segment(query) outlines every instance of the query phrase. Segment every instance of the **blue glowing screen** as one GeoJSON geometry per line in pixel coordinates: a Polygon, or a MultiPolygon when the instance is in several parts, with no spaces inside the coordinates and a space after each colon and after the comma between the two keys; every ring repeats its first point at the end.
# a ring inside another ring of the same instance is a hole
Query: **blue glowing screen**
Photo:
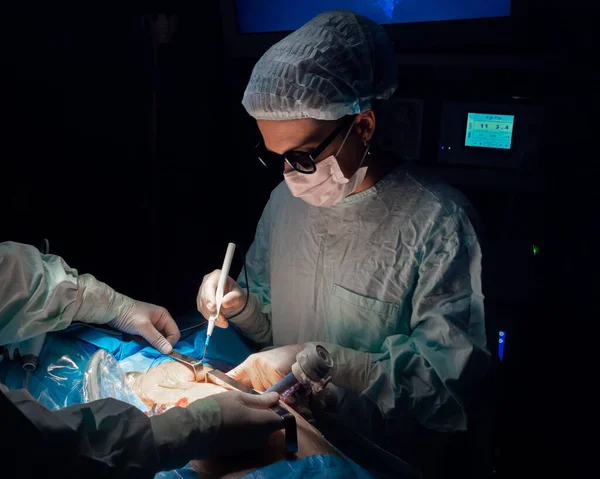
{"type": "Polygon", "coordinates": [[[504,115],[477,113],[468,113],[465,140],[465,146],[501,149],[510,149],[512,140],[514,121],[514,115],[504,115]]]}
{"type": "Polygon", "coordinates": [[[366,16],[381,24],[389,24],[472,19],[510,16],[510,0],[307,0],[303,1],[277,0],[236,0],[239,33],[251,33],[295,30],[321,12],[334,9],[349,9],[366,16]]]}

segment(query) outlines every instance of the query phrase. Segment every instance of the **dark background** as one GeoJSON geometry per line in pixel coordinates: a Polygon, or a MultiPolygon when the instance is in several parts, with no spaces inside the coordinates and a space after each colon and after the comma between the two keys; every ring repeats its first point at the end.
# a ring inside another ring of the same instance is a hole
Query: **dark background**
{"type": "MultiPolygon", "coordinates": [[[[256,58],[232,58],[224,45],[218,2],[198,2],[188,10],[177,11],[177,29],[171,41],[158,47],[155,66],[149,25],[141,16],[118,11],[95,13],[21,10],[6,17],[0,83],[0,241],[11,240],[39,245],[48,237],[52,251],[81,272],[90,273],[131,297],[164,305],[176,316],[194,309],[196,293],[203,275],[219,267],[229,240],[248,248],[263,207],[280,176],[262,169],[250,151],[258,131],[239,102],[256,58]],[[156,91],[156,154],[152,147],[152,91],[156,91]]],[[[583,453],[575,444],[582,433],[575,429],[595,409],[592,382],[583,371],[588,353],[594,351],[592,299],[595,293],[598,153],[592,146],[598,131],[592,115],[598,77],[591,63],[596,54],[590,13],[573,4],[531,1],[520,23],[518,39],[509,48],[490,50],[485,63],[455,47],[449,52],[399,51],[400,82],[397,96],[425,99],[421,163],[449,178],[478,207],[485,229],[484,256],[486,307],[491,348],[494,352],[499,327],[508,331],[505,362],[497,366],[499,403],[494,466],[500,476],[517,477],[526,472],[536,475],[576,467],[583,453]],[[457,168],[448,173],[435,165],[441,100],[511,101],[517,95],[546,108],[540,163],[533,169],[516,173],[457,168]],[[542,252],[534,258],[530,249],[535,242],[542,252]]]]}

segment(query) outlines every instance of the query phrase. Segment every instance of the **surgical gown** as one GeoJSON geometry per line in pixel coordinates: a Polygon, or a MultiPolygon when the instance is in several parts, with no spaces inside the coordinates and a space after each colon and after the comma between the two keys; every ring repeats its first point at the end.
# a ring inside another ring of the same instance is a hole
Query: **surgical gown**
{"type": "MultiPolygon", "coordinates": [[[[415,172],[398,167],[369,189],[346,198],[339,204],[329,207],[314,207],[292,196],[284,181],[273,191],[259,223],[247,260],[249,287],[260,301],[261,312],[252,319],[242,317],[239,325],[251,339],[261,343],[272,343],[277,346],[315,341],[320,341],[371,354],[369,384],[359,397],[374,405],[386,422],[409,415],[426,428],[444,432],[466,430],[472,390],[487,372],[489,354],[486,349],[483,300],[481,284],[481,250],[471,219],[471,207],[461,194],[449,187],[415,172]]],[[[357,422],[369,423],[372,412],[365,412],[368,418],[353,414],[357,422]]],[[[243,272],[238,280],[244,285],[243,272]]]]}
{"type": "MultiPolygon", "coordinates": [[[[134,406],[114,399],[105,399],[52,411],[45,408],[25,390],[10,391],[0,383],[0,433],[4,438],[2,471],[9,477],[43,477],[49,473],[57,477],[153,477],[158,470],[180,468],[192,458],[201,458],[208,453],[219,431],[221,415],[218,403],[210,398],[195,402],[186,408],[174,408],[162,415],[149,418],[134,406]]],[[[56,255],[42,255],[32,246],[16,243],[0,243],[0,345],[17,342],[40,334],[64,329],[89,308],[82,307],[78,291],[78,273],[56,255]]]]}

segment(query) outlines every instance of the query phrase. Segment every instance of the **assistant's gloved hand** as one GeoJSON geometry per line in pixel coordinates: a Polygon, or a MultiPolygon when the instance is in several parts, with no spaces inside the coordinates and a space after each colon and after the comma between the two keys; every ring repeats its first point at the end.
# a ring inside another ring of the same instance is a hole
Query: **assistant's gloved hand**
{"type": "Polygon", "coordinates": [[[117,292],[91,275],[85,274],[78,277],[78,287],[76,311],[72,320],[92,324],[107,324],[116,329],[126,333],[140,335],[164,355],[172,352],[172,346],[180,339],[180,332],[175,322],[166,309],[155,305],[134,300],[117,292]]]}
{"type": "Polygon", "coordinates": [[[221,429],[217,438],[217,446],[219,450],[225,449],[229,452],[239,452],[259,448],[271,433],[283,427],[283,421],[280,416],[268,408],[276,406],[279,400],[279,394],[274,392],[261,395],[248,394],[235,391],[230,391],[213,396],[221,408],[221,429]]]}
{"type": "Polygon", "coordinates": [[[173,350],[172,346],[178,342],[180,337],[180,332],[178,327],[174,320],[165,308],[144,302],[133,300],[133,304],[129,308],[124,308],[116,318],[108,323],[113,328],[123,332],[142,336],[152,346],[163,354],[169,354],[173,350]]]}
{"type": "Polygon", "coordinates": [[[233,391],[229,391],[196,401],[185,408],[172,408],[163,414],[150,418],[162,470],[168,470],[181,467],[193,459],[205,459],[221,453],[233,453],[260,448],[271,433],[283,427],[283,421],[279,415],[268,409],[278,403],[279,395],[275,393],[260,395],[254,395],[233,391]]]}
{"type": "Polygon", "coordinates": [[[296,362],[296,355],[304,349],[304,345],[299,344],[276,348],[253,354],[237,367],[227,373],[231,377],[258,391],[264,391],[282,379],[291,372],[292,365],[296,362]]]}
{"type": "MultiPolygon", "coordinates": [[[[228,327],[228,320],[225,318],[235,314],[243,308],[246,301],[246,293],[233,278],[228,277],[225,285],[221,308],[221,313],[215,322],[215,325],[224,328],[228,327]]],[[[197,305],[198,311],[202,313],[207,320],[211,314],[215,313],[217,308],[216,299],[216,291],[221,270],[216,270],[204,277],[197,296],[197,305]]]]}

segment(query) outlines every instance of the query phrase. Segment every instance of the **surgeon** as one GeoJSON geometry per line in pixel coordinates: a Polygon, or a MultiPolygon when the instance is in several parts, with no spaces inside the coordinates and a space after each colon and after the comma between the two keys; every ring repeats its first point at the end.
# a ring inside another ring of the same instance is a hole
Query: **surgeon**
{"type": "MultiPolygon", "coordinates": [[[[112,399],[106,399],[53,411],[47,410],[24,389],[11,391],[0,383],[0,431],[3,437],[2,469],[5,474],[16,465],[19,477],[45,477],[49,471],[57,477],[152,477],[159,471],[182,467],[189,461],[260,446],[270,433],[281,427],[282,418],[268,409],[279,401],[276,393],[257,396],[231,391],[194,402],[186,408],[173,408],[158,416],[148,417],[134,406],[112,399]]],[[[142,336],[161,352],[168,353],[179,338],[179,331],[173,319],[164,308],[133,300],[116,292],[90,275],[80,275],[58,256],[42,254],[32,246],[9,242],[0,244],[0,345],[22,341],[40,334],[64,329],[73,322],[104,324],[121,331],[142,336]]]]}
{"type": "MultiPolygon", "coordinates": [[[[228,316],[238,329],[261,347],[278,347],[252,355],[230,374],[262,391],[289,373],[298,353],[306,342],[321,342],[332,354],[336,364],[324,403],[343,422],[400,456],[419,463],[427,461],[416,451],[421,443],[432,449],[430,438],[466,430],[478,405],[475,394],[488,369],[481,276],[481,250],[472,220],[471,207],[458,191],[403,166],[377,145],[379,110],[393,94],[397,85],[397,66],[391,42],[379,25],[351,11],[329,11],[319,15],[269,49],[255,65],[241,103],[255,120],[263,139],[255,151],[262,165],[283,170],[284,181],[274,189],[261,217],[247,260],[248,283],[229,279],[217,326],[226,327],[228,316]]],[[[198,309],[206,316],[215,311],[215,294],[219,270],[205,276],[198,294],[198,309]]]]}

